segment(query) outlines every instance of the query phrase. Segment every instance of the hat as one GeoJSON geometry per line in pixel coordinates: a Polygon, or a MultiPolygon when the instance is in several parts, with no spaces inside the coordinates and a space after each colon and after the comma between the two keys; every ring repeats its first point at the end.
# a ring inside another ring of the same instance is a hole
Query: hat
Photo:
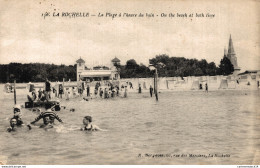
{"type": "Polygon", "coordinates": [[[14,121],[18,122],[17,121],[15,118],[11,118],[10,122],[14,121]]]}
{"type": "Polygon", "coordinates": [[[12,108],[14,108],[14,113],[19,112],[20,112],[20,108],[21,109],[19,105],[16,105],[12,108]]]}
{"type": "Polygon", "coordinates": [[[16,105],[12,108],[17,109],[15,108],[20,109],[21,109],[20,105],[16,105]]]}
{"type": "Polygon", "coordinates": [[[85,116],[84,118],[90,122],[92,122],[92,117],[90,116],[85,116]]]}

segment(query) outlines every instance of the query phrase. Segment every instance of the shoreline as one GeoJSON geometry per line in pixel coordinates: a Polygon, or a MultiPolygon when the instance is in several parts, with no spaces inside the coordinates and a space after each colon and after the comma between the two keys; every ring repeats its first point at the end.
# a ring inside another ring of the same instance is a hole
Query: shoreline
{"type": "MultiPolygon", "coordinates": [[[[158,91],[160,92],[164,92],[187,91],[205,91],[205,85],[207,82],[208,86],[208,91],[232,90],[254,90],[256,91],[260,89],[257,85],[258,80],[242,81],[238,83],[233,80],[226,80],[223,84],[222,80],[217,80],[213,82],[212,81],[208,81],[202,80],[204,81],[195,80],[183,81],[173,80],[165,78],[159,78],[158,83],[158,91]],[[202,89],[200,89],[200,84],[202,87],[202,89]]],[[[140,83],[143,92],[149,92],[149,88],[150,86],[154,87],[153,82],[153,78],[129,78],[131,79],[127,79],[119,80],[119,88],[121,88],[121,85],[127,85],[127,82],[131,82],[133,85],[133,89],[130,89],[128,84],[128,88],[127,91],[130,92],[138,92],[138,87],[140,83]]],[[[73,82],[64,82],[64,87],[66,88],[77,87],[77,84],[78,85],[76,81],[71,81],[73,82]]],[[[22,90],[27,88],[28,83],[16,83],[16,89],[18,90],[22,90]]],[[[34,83],[33,83],[36,90],[44,88],[44,82],[36,82],[34,83]]],[[[91,83],[87,84],[90,85],[90,91],[94,90],[95,86],[95,82],[91,83]]],[[[2,86],[4,91],[5,89],[5,84],[1,83],[0,86],[1,88],[2,86]]],[[[54,87],[57,83],[57,82],[51,82],[52,87],[54,87]]],[[[103,85],[100,87],[108,87],[104,85],[103,85]]],[[[58,82],[58,83],[63,84],[63,82],[58,82]]]]}

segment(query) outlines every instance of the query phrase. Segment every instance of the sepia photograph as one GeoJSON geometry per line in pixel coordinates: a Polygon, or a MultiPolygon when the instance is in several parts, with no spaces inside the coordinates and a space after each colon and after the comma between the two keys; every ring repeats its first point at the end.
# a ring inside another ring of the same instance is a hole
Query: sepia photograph
{"type": "Polygon", "coordinates": [[[35,165],[57,166],[90,165],[215,165],[259,166],[260,162],[260,19],[260,0],[221,0],[217,1],[209,0],[121,0],[90,0],[67,1],[57,0],[0,0],[0,151],[0,164],[2,168],[14,165],[26,168],[35,165]]]}

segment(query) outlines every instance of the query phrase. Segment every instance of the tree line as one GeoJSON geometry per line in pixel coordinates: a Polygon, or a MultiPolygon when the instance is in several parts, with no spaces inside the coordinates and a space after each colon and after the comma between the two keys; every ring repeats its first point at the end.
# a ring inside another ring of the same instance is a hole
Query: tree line
{"type": "Polygon", "coordinates": [[[37,82],[43,82],[47,79],[51,81],[63,81],[63,77],[66,80],[76,81],[76,64],[67,66],[65,65],[56,65],[52,64],[34,63],[25,64],[17,63],[11,63],[9,64],[1,64],[0,67],[0,82],[3,83],[9,82],[13,82],[14,78],[18,83],[37,82]]]}
{"type": "MultiPolygon", "coordinates": [[[[225,56],[221,60],[218,68],[213,61],[209,63],[204,59],[200,60],[194,59],[189,59],[182,57],[170,57],[164,54],[162,55],[157,55],[156,57],[149,60],[149,63],[154,66],[157,70],[160,77],[175,77],[198,76],[206,76],[223,75],[227,75],[231,74],[234,70],[234,68],[230,60],[225,56]]],[[[114,65],[119,69],[121,78],[139,78],[152,77],[154,73],[149,68],[142,64],[138,65],[134,59],[126,61],[126,65],[121,66],[119,65],[114,65]]]]}
{"type": "MultiPolygon", "coordinates": [[[[175,77],[198,76],[202,76],[227,75],[231,74],[234,70],[233,66],[229,59],[225,56],[221,60],[218,68],[213,61],[208,63],[205,59],[200,60],[194,59],[189,59],[182,57],[170,57],[164,54],[162,55],[158,55],[153,58],[149,60],[149,63],[156,67],[158,71],[159,77],[175,77]]],[[[70,80],[72,81],[76,81],[76,64],[67,66],[65,65],[56,65],[52,64],[32,63],[27,64],[15,63],[11,63],[9,64],[0,64],[0,82],[2,83],[11,82],[15,79],[18,83],[37,82],[43,82],[47,79],[51,81],[62,81],[64,77],[66,81],[70,80]]],[[[142,64],[138,65],[134,59],[131,59],[126,62],[126,65],[115,64],[115,65],[120,73],[120,78],[140,78],[153,77],[154,73],[149,67],[142,64]]],[[[93,69],[107,69],[109,67],[97,66],[93,69]]]]}

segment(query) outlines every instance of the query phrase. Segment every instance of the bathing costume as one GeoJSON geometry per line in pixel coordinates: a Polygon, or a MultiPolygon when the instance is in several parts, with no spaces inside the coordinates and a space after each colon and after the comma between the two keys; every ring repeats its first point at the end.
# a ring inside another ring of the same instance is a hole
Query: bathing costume
{"type": "Polygon", "coordinates": [[[62,122],[62,121],[58,116],[58,115],[53,112],[45,112],[41,113],[37,118],[34,119],[36,120],[30,123],[33,124],[38,121],[42,118],[49,117],[52,123],[53,121],[54,123],[54,119],[56,119],[60,122],[62,122]]]}
{"type": "Polygon", "coordinates": [[[86,128],[86,125],[84,128],[85,131],[95,131],[97,129],[93,129],[92,123],[90,128],[86,128]]]}
{"type": "Polygon", "coordinates": [[[11,119],[16,119],[17,123],[17,124],[15,125],[20,126],[24,123],[23,122],[21,118],[17,116],[14,116],[10,119],[13,120],[11,119]]]}

